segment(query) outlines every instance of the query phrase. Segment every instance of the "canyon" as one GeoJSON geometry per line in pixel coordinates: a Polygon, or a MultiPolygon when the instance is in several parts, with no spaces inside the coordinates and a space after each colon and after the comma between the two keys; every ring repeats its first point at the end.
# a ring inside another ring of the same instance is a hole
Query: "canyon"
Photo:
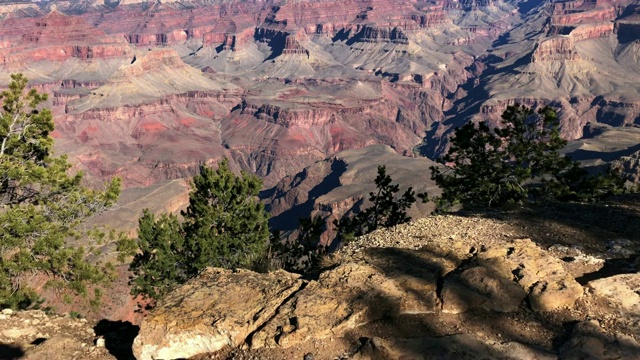
{"type": "Polygon", "coordinates": [[[200,164],[214,164],[224,156],[230,159],[233,168],[261,175],[267,188],[340,151],[384,143],[403,156],[424,155],[435,160],[446,151],[451,131],[466,121],[497,120],[505,107],[516,102],[534,106],[551,105],[560,111],[563,135],[570,140],[582,138],[584,126],[594,122],[626,127],[635,125],[640,117],[640,95],[637,85],[640,69],[640,11],[636,0],[601,1],[418,1],[352,0],[344,2],[322,0],[287,2],[272,0],[250,2],[205,0],[148,2],[60,1],[41,3],[0,5],[0,79],[6,82],[10,73],[23,72],[35,87],[51,94],[50,103],[56,118],[56,152],[69,155],[75,169],[84,171],[89,184],[97,185],[114,175],[122,177],[126,188],[145,187],[167,180],[192,177],[200,164]]]}
{"type": "MultiPolygon", "coordinates": [[[[157,213],[180,211],[188,202],[189,180],[202,165],[213,165],[227,157],[232,171],[255,173],[265,182],[260,196],[272,216],[270,226],[291,236],[302,217],[319,215],[328,223],[321,244],[332,245],[332,221],[366,207],[378,166],[383,164],[396,183],[433,196],[439,194],[429,170],[448,149],[453,130],[470,121],[497,124],[508,105],[550,106],[558,111],[563,137],[571,141],[564,152],[591,169],[618,168],[630,182],[640,183],[640,0],[136,0],[80,0],[25,2],[0,2],[0,88],[8,84],[11,73],[24,72],[32,87],[50,95],[46,105],[54,113],[55,154],[68,156],[74,171],[83,171],[86,184],[98,188],[114,175],[123,179],[124,190],[116,207],[89,220],[86,226],[112,227],[134,238],[142,208],[157,213]]],[[[613,356],[626,357],[616,330],[639,339],[636,307],[614,316],[623,305],[605,303],[609,286],[637,293],[637,274],[627,278],[625,267],[610,279],[608,265],[621,263],[633,272],[638,272],[637,205],[615,202],[608,205],[557,209],[552,215],[514,211],[507,220],[495,214],[430,217],[361,239],[336,253],[335,263],[323,269],[322,279],[310,280],[280,271],[281,280],[248,272],[211,269],[190,284],[209,297],[220,279],[287,287],[264,311],[233,313],[218,325],[235,337],[210,336],[212,320],[199,309],[179,308],[192,319],[209,321],[201,327],[205,343],[219,341],[246,349],[248,355],[300,359],[308,350],[308,337],[320,338],[309,346],[328,348],[327,359],[357,348],[354,358],[381,358],[418,346],[405,338],[381,339],[378,335],[418,321],[431,322],[433,331],[421,334],[428,342],[450,339],[471,343],[471,359],[478,342],[503,345],[486,350],[490,354],[510,354],[510,346],[534,344],[522,350],[580,358],[582,344],[613,350],[613,356]],[[401,247],[405,258],[443,262],[426,272],[395,268],[403,260],[391,258],[401,247]],[[344,289],[348,315],[322,307],[337,288],[344,289]],[[370,301],[398,310],[398,318],[388,320],[365,302],[370,301]],[[482,286],[487,279],[495,288],[481,297],[463,284],[468,280],[482,286]],[[556,272],[533,276],[519,267],[518,261],[556,272]],[[569,302],[549,305],[558,299],[540,299],[553,291],[566,291],[569,302]],[[240,319],[249,326],[226,329],[222,325],[240,319]],[[377,298],[360,297],[371,290],[383,290],[377,298]],[[363,284],[343,284],[353,273],[363,284]],[[608,285],[584,277],[598,273],[608,285]],[[482,323],[487,316],[493,333],[485,333],[482,323]],[[328,315],[318,327],[318,308],[328,315]],[[535,330],[520,335],[524,322],[535,330]],[[411,295],[418,290],[429,294],[421,299],[411,295]],[[348,338],[352,330],[367,341],[348,338]],[[468,297],[481,306],[469,308],[468,297]],[[516,314],[504,321],[502,313],[516,314]],[[629,253],[616,253],[616,245],[629,253]]],[[[140,323],[143,317],[129,293],[128,274],[125,264],[117,268],[118,278],[100,310],[93,311],[79,299],[65,305],[55,294],[45,294],[46,302],[63,312],[86,311],[88,317],[140,323]]],[[[164,321],[177,315],[168,311],[167,319],[150,317],[134,348],[145,359],[172,349],[164,343],[164,321]]],[[[91,358],[111,358],[105,350],[89,344],[100,334],[89,331],[69,347],[91,358]]],[[[116,244],[106,242],[91,260],[116,260],[116,244]]],[[[30,352],[47,351],[27,332],[17,337],[30,352]]],[[[433,210],[433,204],[416,203],[409,214],[420,219],[433,210]]],[[[5,316],[6,322],[45,317],[39,312],[5,316]]],[[[185,356],[189,356],[221,350],[217,345],[185,356]]],[[[12,331],[0,333],[3,342],[14,341],[12,331]]],[[[212,296],[237,296],[223,289],[212,296]]],[[[163,306],[170,310],[180,307],[168,301],[163,306]]],[[[253,296],[253,286],[239,289],[253,296]]],[[[211,313],[227,313],[212,306],[211,313]]]]}
{"type": "Polygon", "coordinates": [[[268,187],[337,152],[377,144],[389,145],[401,155],[410,156],[420,153],[434,159],[445,153],[452,130],[466,121],[497,120],[506,106],[518,102],[532,106],[551,105],[560,110],[565,138],[580,139],[586,123],[604,123],[616,126],[633,126],[640,115],[638,86],[640,18],[637,1],[443,1],[305,1],[291,2],[267,1],[222,1],[119,2],[75,1],[0,5],[1,80],[14,72],[24,72],[34,86],[52,94],[50,104],[56,116],[56,151],[69,155],[77,170],[83,170],[93,185],[115,175],[122,177],[126,187],[142,187],[166,180],[192,176],[200,163],[215,164],[221,157],[231,158],[234,169],[253,172],[262,177],[268,187]]]}
{"type": "Polygon", "coordinates": [[[411,155],[429,128],[446,119],[453,93],[473,75],[467,70],[501,33],[520,20],[512,3],[459,4],[447,2],[307,1],[296,2],[258,1],[249,3],[238,1],[119,2],[63,1],[18,6],[10,3],[0,14],[0,54],[3,60],[0,79],[8,79],[9,73],[24,72],[32,85],[52,94],[50,104],[56,116],[56,151],[69,155],[77,170],[82,170],[93,185],[113,176],[122,176],[126,187],[144,187],[165,180],[192,176],[201,163],[215,164],[221,157],[231,158],[233,167],[261,175],[268,187],[318,161],[343,150],[385,143],[401,154],[411,155]]]}
{"type": "MultiPolygon", "coordinates": [[[[122,178],[126,193],[119,207],[123,213],[109,213],[95,221],[106,226],[109,222],[133,236],[141,204],[151,204],[155,212],[174,211],[184,206],[188,185],[173,188],[181,191],[156,192],[158,186],[193,176],[201,165],[215,165],[221,158],[229,158],[232,170],[255,173],[265,181],[261,197],[273,214],[272,225],[291,231],[299,218],[319,214],[329,221],[363,206],[377,165],[388,165],[404,187],[411,186],[437,195],[427,169],[447,151],[452,130],[469,121],[490,121],[496,125],[507,106],[519,103],[532,107],[551,106],[558,111],[563,136],[573,142],[566,151],[587,164],[600,166],[636,152],[640,137],[635,129],[640,123],[640,3],[636,0],[515,1],[400,0],[292,1],[181,0],[177,1],[56,1],[25,4],[8,2],[0,5],[0,81],[7,83],[10,73],[23,72],[34,88],[51,94],[47,105],[55,115],[55,153],[68,155],[74,170],[84,171],[87,184],[97,187],[113,176],[122,178]],[[606,136],[591,136],[590,129],[611,127],[606,136]],[[129,194],[143,198],[153,193],[152,203],[131,201],[129,194]]],[[[427,214],[427,207],[413,215],[427,214]]]]}

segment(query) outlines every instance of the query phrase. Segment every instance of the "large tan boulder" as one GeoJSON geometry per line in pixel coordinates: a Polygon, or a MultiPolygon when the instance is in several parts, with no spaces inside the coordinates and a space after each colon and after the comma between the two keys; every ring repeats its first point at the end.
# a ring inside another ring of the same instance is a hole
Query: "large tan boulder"
{"type": "Polygon", "coordinates": [[[640,318],[640,274],[635,273],[633,274],[623,274],[591,281],[586,285],[597,295],[606,298],[615,306],[626,313],[640,318]]]}
{"type": "Polygon", "coordinates": [[[297,275],[283,271],[261,274],[246,270],[235,271],[211,268],[168,295],[143,322],[139,334],[134,341],[133,352],[138,360],[187,358],[198,354],[218,351],[226,345],[237,346],[245,342],[248,336],[272,317],[283,302],[302,287],[304,283],[297,275]]]}
{"type": "Polygon", "coordinates": [[[439,306],[437,296],[437,270],[424,265],[429,254],[412,251],[406,251],[390,248],[368,250],[354,262],[348,262],[322,274],[317,281],[312,281],[279,309],[278,314],[253,336],[251,344],[253,348],[282,346],[287,347],[312,340],[341,335],[356,327],[384,317],[395,317],[401,314],[435,313],[439,306]]]}
{"type": "Polygon", "coordinates": [[[302,281],[298,276],[282,271],[266,274],[260,274],[245,270],[232,271],[219,269],[208,269],[195,279],[182,286],[165,298],[142,323],[139,336],[134,341],[133,350],[138,360],[161,358],[186,358],[198,354],[214,352],[227,345],[235,347],[245,343],[254,349],[260,348],[287,347],[317,339],[342,336],[349,330],[374,320],[402,314],[434,313],[439,310],[437,287],[442,268],[454,260],[446,260],[440,265],[430,260],[433,256],[433,252],[384,248],[367,250],[352,259],[322,273],[318,280],[302,281]]]}
{"type": "Polygon", "coordinates": [[[387,339],[375,337],[367,340],[352,358],[354,360],[414,359],[418,360],[441,359],[473,360],[478,359],[496,359],[513,360],[518,359],[541,360],[555,360],[557,357],[542,350],[522,344],[513,342],[504,344],[490,344],[471,334],[458,334],[442,337],[422,337],[406,339],[391,338],[387,339]]]}
{"type": "Polygon", "coordinates": [[[516,311],[523,299],[528,298],[531,308],[537,311],[546,311],[564,307],[571,307],[583,293],[581,285],[565,271],[560,260],[551,256],[529,239],[514,240],[509,246],[501,245],[491,246],[480,252],[461,269],[453,272],[445,278],[442,294],[443,304],[443,312],[452,313],[460,313],[472,308],[479,307],[494,311],[507,312],[516,311]]]}

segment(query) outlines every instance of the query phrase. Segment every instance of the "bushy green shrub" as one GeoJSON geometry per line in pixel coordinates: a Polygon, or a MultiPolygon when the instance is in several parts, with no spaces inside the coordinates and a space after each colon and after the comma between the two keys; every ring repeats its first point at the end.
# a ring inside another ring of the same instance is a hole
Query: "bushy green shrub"
{"type": "MultiPolygon", "coordinates": [[[[87,295],[87,285],[107,282],[111,273],[110,265],[98,266],[86,262],[84,247],[70,245],[69,240],[81,238],[90,239],[92,234],[81,230],[79,226],[84,219],[108,208],[117,200],[120,189],[120,179],[115,179],[106,185],[106,191],[93,191],[82,186],[82,174],[68,175],[70,165],[65,156],[55,157],[51,155],[53,140],[50,135],[54,128],[51,112],[38,106],[48,98],[34,89],[27,90],[27,80],[21,73],[12,76],[9,89],[1,93],[2,111],[0,118],[0,306],[22,307],[29,306],[38,296],[28,285],[28,279],[38,275],[48,278],[47,286],[63,291],[70,290],[76,294],[87,295]]],[[[95,289],[93,303],[99,299],[100,291],[95,289]]]]}
{"type": "Polygon", "coordinates": [[[438,201],[440,207],[447,207],[457,204],[480,207],[492,207],[512,203],[520,203],[531,200],[569,200],[594,201],[608,195],[622,192],[622,179],[612,174],[591,176],[569,157],[559,152],[568,143],[560,137],[558,117],[555,112],[547,106],[537,112],[523,105],[509,106],[503,114],[501,126],[492,129],[485,123],[468,123],[455,131],[448,153],[441,159],[449,168],[431,167],[432,177],[443,191],[442,195],[438,201]]]}
{"type": "Polygon", "coordinates": [[[187,210],[182,212],[182,223],[175,215],[162,215],[157,219],[147,210],[139,220],[138,238],[133,241],[122,241],[118,247],[122,253],[135,255],[129,269],[133,272],[132,285],[132,294],[140,294],[156,299],[161,297],[175,286],[184,282],[209,266],[226,268],[249,267],[263,258],[269,239],[268,214],[257,198],[262,182],[258,177],[243,172],[240,176],[234,175],[229,168],[226,158],[215,170],[205,166],[201,167],[200,174],[194,177],[187,210]]]}

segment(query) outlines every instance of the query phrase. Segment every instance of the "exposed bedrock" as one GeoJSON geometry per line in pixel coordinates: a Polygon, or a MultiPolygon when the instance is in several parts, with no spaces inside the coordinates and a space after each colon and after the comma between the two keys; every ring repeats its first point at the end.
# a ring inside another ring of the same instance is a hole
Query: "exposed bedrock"
{"type": "Polygon", "coordinates": [[[616,8],[612,6],[607,6],[588,11],[575,11],[577,12],[570,11],[565,14],[552,16],[550,20],[550,25],[576,25],[582,23],[613,21],[617,15],[616,8]]]}
{"type": "Polygon", "coordinates": [[[597,117],[600,121],[600,122],[615,126],[621,126],[640,125],[640,101],[636,102],[628,102],[617,100],[608,100],[602,97],[599,97],[594,100],[594,104],[597,108],[597,117]]]}
{"type": "Polygon", "coordinates": [[[287,128],[296,127],[310,128],[319,126],[323,126],[340,122],[339,117],[345,117],[361,115],[368,113],[374,113],[379,116],[391,119],[395,117],[397,110],[384,99],[374,99],[370,100],[360,100],[358,106],[343,107],[339,106],[334,107],[330,105],[323,107],[306,107],[287,104],[278,105],[270,103],[258,105],[244,102],[242,113],[252,115],[259,119],[273,123],[287,128]]]}
{"type": "Polygon", "coordinates": [[[40,61],[62,61],[72,58],[77,58],[83,60],[130,57],[133,52],[122,38],[105,34],[102,30],[91,26],[82,18],[75,16],[68,16],[55,11],[41,18],[8,19],[0,23],[0,57],[3,62],[3,66],[8,69],[22,69],[28,64],[40,61]]]}
{"type": "Polygon", "coordinates": [[[453,1],[446,1],[446,6],[450,8],[467,10],[467,11],[479,8],[480,7],[485,7],[493,5],[496,3],[492,0],[465,0],[457,1],[453,1]]]}
{"type": "Polygon", "coordinates": [[[545,40],[544,40],[537,44],[531,58],[531,62],[555,61],[570,60],[575,60],[580,59],[580,56],[576,50],[574,41],[572,37],[555,37],[545,40]]]}
{"type": "Polygon", "coordinates": [[[142,4],[121,4],[111,11],[107,12],[89,10],[81,15],[91,23],[102,29],[107,33],[117,35],[124,38],[130,43],[137,46],[176,45],[190,40],[203,41],[209,33],[234,33],[257,25],[261,22],[262,2],[249,2],[231,1],[222,3],[205,1],[201,2],[187,2],[182,5],[164,4],[148,9],[148,5],[142,4]],[[220,24],[234,22],[235,30],[220,29],[220,24]]]}
{"type": "Polygon", "coordinates": [[[369,42],[373,43],[382,42],[390,42],[398,44],[408,44],[408,39],[404,32],[399,27],[385,28],[377,27],[369,25],[365,25],[358,31],[350,41],[359,42],[369,42]]]}
{"type": "Polygon", "coordinates": [[[248,28],[238,33],[222,32],[224,33],[213,32],[204,34],[203,39],[203,45],[217,45],[222,47],[222,50],[230,50],[234,51],[241,48],[249,42],[254,36],[254,29],[248,28]]]}
{"type": "Polygon", "coordinates": [[[603,22],[605,23],[585,24],[574,26],[551,26],[548,34],[552,36],[559,35],[569,36],[572,40],[576,42],[593,39],[605,38],[611,35],[614,31],[614,22],[603,22]]]}
{"type": "Polygon", "coordinates": [[[283,54],[287,54],[292,55],[294,54],[303,55],[309,56],[309,52],[305,47],[300,44],[300,42],[293,37],[291,36],[287,36],[285,42],[284,48],[283,50],[283,54]]]}
{"type": "Polygon", "coordinates": [[[586,40],[601,38],[609,36],[613,33],[614,25],[613,23],[604,23],[600,24],[595,24],[583,25],[578,27],[569,34],[575,42],[586,40]]]}
{"type": "Polygon", "coordinates": [[[443,24],[450,23],[452,22],[447,16],[444,11],[435,11],[427,14],[411,15],[411,19],[424,28],[431,28],[436,27],[443,24]]]}
{"type": "MultiPolygon", "coordinates": [[[[585,0],[578,0],[576,1],[560,1],[552,3],[552,11],[554,15],[560,15],[577,11],[581,10],[585,5],[585,0]]],[[[586,2],[589,4],[594,3],[591,1],[586,2]]]]}

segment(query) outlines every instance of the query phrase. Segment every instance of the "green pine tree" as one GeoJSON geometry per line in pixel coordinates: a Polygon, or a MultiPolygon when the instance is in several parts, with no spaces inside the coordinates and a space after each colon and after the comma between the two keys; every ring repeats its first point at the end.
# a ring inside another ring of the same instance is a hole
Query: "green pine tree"
{"type": "Polygon", "coordinates": [[[262,182],[258,177],[243,172],[240,176],[234,175],[229,168],[226,158],[214,169],[203,166],[199,175],[194,177],[187,210],[182,212],[183,222],[179,223],[177,217],[170,215],[163,215],[157,220],[147,210],[139,221],[139,238],[133,242],[121,242],[119,249],[126,253],[135,254],[130,268],[134,275],[132,293],[158,299],[175,286],[194,276],[206,267],[222,267],[227,268],[250,267],[256,262],[262,260],[269,241],[268,214],[257,198],[262,182]]]}
{"type": "Polygon", "coordinates": [[[38,297],[28,285],[28,279],[34,275],[39,274],[48,278],[47,285],[63,290],[69,289],[78,294],[86,295],[88,283],[99,283],[108,280],[109,272],[102,266],[91,265],[85,259],[85,248],[70,245],[69,241],[81,238],[87,238],[89,234],[80,230],[79,225],[83,219],[106,209],[116,201],[119,194],[120,182],[118,178],[107,184],[105,191],[95,191],[82,187],[82,173],[71,176],[67,174],[70,167],[65,156],[55,157],[51,155],[53,143],[50,133],[54,128],[51,112],[38,106],[48,98],[34,89],[27,91],[27,79],[21,74],[11,75],[12,80],[8,89],[0,94],[3,106],[0,121],[0,306],[27,306],[38,297]]]}
{"type": "Polygon", "coordinates": [[[443,191],[442,195],[438,202],[444,208],[457,204],[468,206],[492,207],[512,203],[521,203],[531,199],[546,200],[594,200],[622,190],[622,180],[610,174],[591,177],[569,157],[559,152],[568,143],[560,137],[559,124],[556,113],[551,108],[546,107],[537,112],[525,106],[509,106],[503,114],[501,127],[492,129],[485,123],[478,124],[468,123],[455,131],[448,153],[443,157],[442,161],[451,165],[446,171],[439,167],[431,167],[432,177],[443,191]]]}
{"type": "Polygon", "coordinates": [[[392,182],[392,178],[386,173],[386,166],[378,166],[378,174],[374,182],[376,185],[376,191],[370,193],[369,200],[372,204],[371,207],[361,211],[352,217],[345,216],[338,221],[333,221],[338,230],[338,237],[343,241],[348,241],[354,238],[352,237],[364,235],[382,227],[390,227],[410,221],[411,219],[406,212],[415,202],[417,197],[426,198],[426,194],[416,194],[414,190],[410,187],[400,196],[395,195],[400,191],[399,185],[392,182]]]}
{"type": "Polygon", "coordinates": [[[264,266],[269,270],[278,269],[283,269],[287,271],[307,275],[318,269],[322,258],[327,254],[327,247],[320,244],[321,237],[326,227],[326,222],[321,216],[317,215],[316,216],[303,218],[299,219],[299,225],[296,238],[290,239],[282,239],[279,231],[274,230],[271,235],[268,257],[264,260],[268,263],[264,266]]]}

